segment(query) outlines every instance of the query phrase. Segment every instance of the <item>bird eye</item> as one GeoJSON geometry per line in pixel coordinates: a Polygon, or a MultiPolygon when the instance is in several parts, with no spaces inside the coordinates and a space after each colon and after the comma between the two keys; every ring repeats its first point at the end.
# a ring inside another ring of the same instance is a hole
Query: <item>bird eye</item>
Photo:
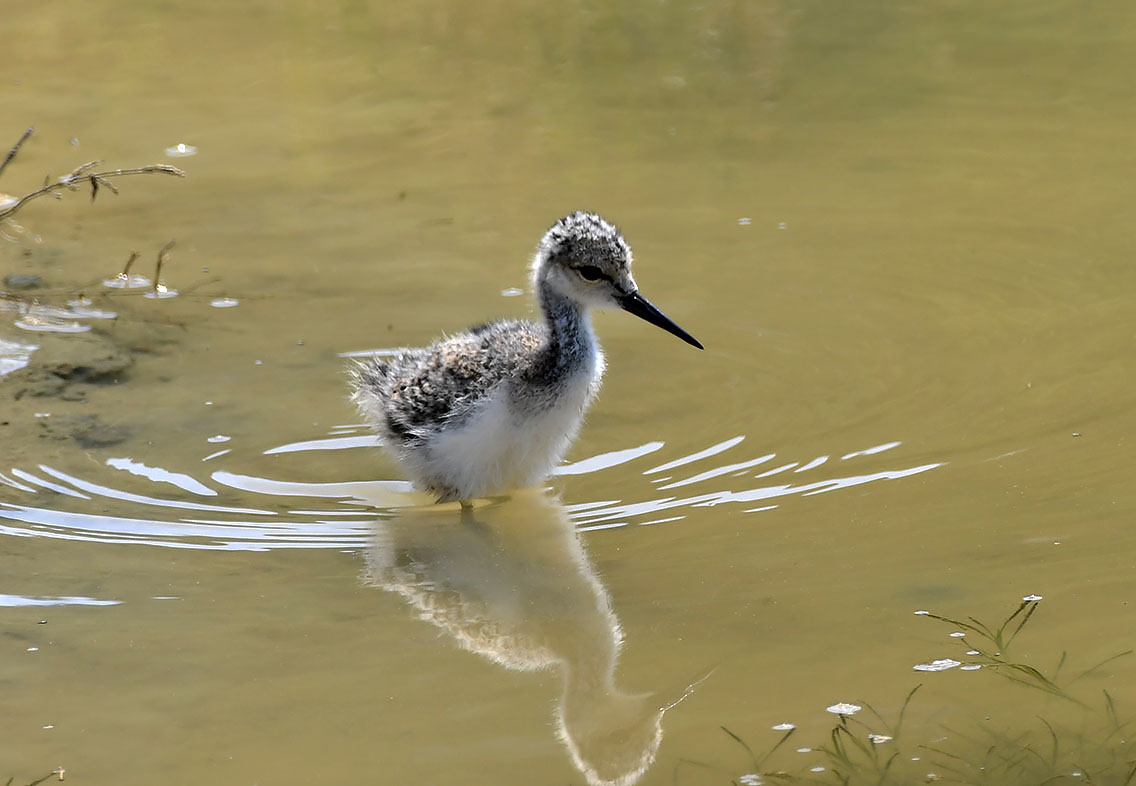
{"type": "Polygon", "coordinates": [[[598,267],[592,266],[583,266],[576,269],[580,276],[589,281],[595,281],[604,277],[603,272],[598,267]]]}

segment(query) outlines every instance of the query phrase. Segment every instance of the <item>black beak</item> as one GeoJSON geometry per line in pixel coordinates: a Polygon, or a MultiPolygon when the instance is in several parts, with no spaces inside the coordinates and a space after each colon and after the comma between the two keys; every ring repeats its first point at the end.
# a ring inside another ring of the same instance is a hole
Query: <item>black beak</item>
{"type": "Polygon", "coordinates": [[[667,331],[680,338],[686,342],[700,349],[704,348],[700,342],[680,327],[637,291],[619,298],[619,303],[622,309],[645,320],[650,323],[667,331]]]}

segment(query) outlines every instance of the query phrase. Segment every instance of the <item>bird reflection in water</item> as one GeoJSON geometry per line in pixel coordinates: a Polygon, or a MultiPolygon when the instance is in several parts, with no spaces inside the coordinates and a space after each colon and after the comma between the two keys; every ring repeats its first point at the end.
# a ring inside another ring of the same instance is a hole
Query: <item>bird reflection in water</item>
{"type": "Polygon", "coordinates": [[[524,671],[558,667],[564,688],[556,709],[557,734],[590,784],[628,786],[636,782],[653,762],[662,739],[662,715],[691,691],[686,686],[671,697],[653,693],[626,693],[615,684],[615,672],[623,635],[606,591],[601,584],[561,503],[547,494],[535,490],[515,493],[509,500],[459,512],[455,506],[431,506],[378,522],[367,556],[366,583],[403,595],[419,616],[452,636],[461,646],[510,669],[524,671]]]}

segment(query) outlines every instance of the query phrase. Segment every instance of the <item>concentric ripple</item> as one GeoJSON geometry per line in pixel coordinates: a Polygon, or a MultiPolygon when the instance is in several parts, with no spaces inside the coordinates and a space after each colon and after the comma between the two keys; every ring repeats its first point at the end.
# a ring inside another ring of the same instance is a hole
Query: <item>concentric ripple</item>
{"type": "MultiPolygon", "coordinates": [[[[242,550],[364,548],[374,521],[398,509],[432,504],[432,500],[399,480],[298,482],[261,477],[241,471],[229,441],[225,450],[205,456],[209,470],[155,467],[129,457],[111,457],[89,477],[80,477],[46,464],[0,469],[0,534],[201,549],[242,550]]],[[[880,470],[880,454],[901,448],[897,440],[869,446],[842,446],[831,455],[781,458],[775,452],[744,453],[745,437],[738,435],[684,455],[674,455],[661,440],[609,452],[560,466],[557,475],[576,476],[619,471],[621,488],[634,498],[577,502],[565,506],[579,531],[680,522],[704,506],[737,505],[744,514],[771,510],[789,498],[828,493],[885,480],[897,480],[938,468],[942,463],[901,464],[880,470]]],[[[376,440],[361,425],[335,426],[326,437],[276,446],[260,451],[266,455],[373,449],[376,440]]]]}

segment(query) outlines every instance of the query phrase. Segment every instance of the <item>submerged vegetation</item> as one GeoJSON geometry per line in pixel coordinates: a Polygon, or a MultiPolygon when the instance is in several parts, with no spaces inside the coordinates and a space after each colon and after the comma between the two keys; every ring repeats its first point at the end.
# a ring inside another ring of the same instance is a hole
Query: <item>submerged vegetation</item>
{"type": "MultiPolygon", "coordinates": [[[[784,733],[760,753],[740,735],[723,726],[722,731],[745,753],[746,764],[731,769],[745,773],[720,780],[735,786],[767,784],[807,784],[851,786],[905,786],[918,783],[964,784],[978,786],[1057,786],[1068,783],[1089,786],[1136,786],[1136,752],[1128,742],[1135,719],[1125,718],[1107,689],[1090,696],[1077,692],[1081,680],[1133,651],[1121,652],[1087,669],[1072,671],[1065,652],[1050,671],[1011,656],[1010,647],[1036,612],[1042,597],[1026,596],[1012,613],[995,626],[971,617],[958,619],[922,611],[916,613],[952,626],[951,638],[963,649],[959,659],[948,658],[916,666],[916,670],[931,672],[955,669],[986,671],[1058,702],[1052,717],[1036,716],[1036,722],[1019,729],[997,729],[987,717],[972,728],[942,726],[934,740],[917,742],[903,721],[922,684],[912,687],[890,721],[869,703],[833,705],[827,709],[839,718],[822,744],[796,748],[797,753],[820,754],[821,765],[792,768],[781,754],[797,731],[793,724],[780,724],[772,729],[784,733]],[[870,715],[857,717],[865,707],[870,715]]],[[[683,759],[675,769],[674,784],[684,784],[684,771],[689,768],[722,771],[723,767],[683,759]]]]}

